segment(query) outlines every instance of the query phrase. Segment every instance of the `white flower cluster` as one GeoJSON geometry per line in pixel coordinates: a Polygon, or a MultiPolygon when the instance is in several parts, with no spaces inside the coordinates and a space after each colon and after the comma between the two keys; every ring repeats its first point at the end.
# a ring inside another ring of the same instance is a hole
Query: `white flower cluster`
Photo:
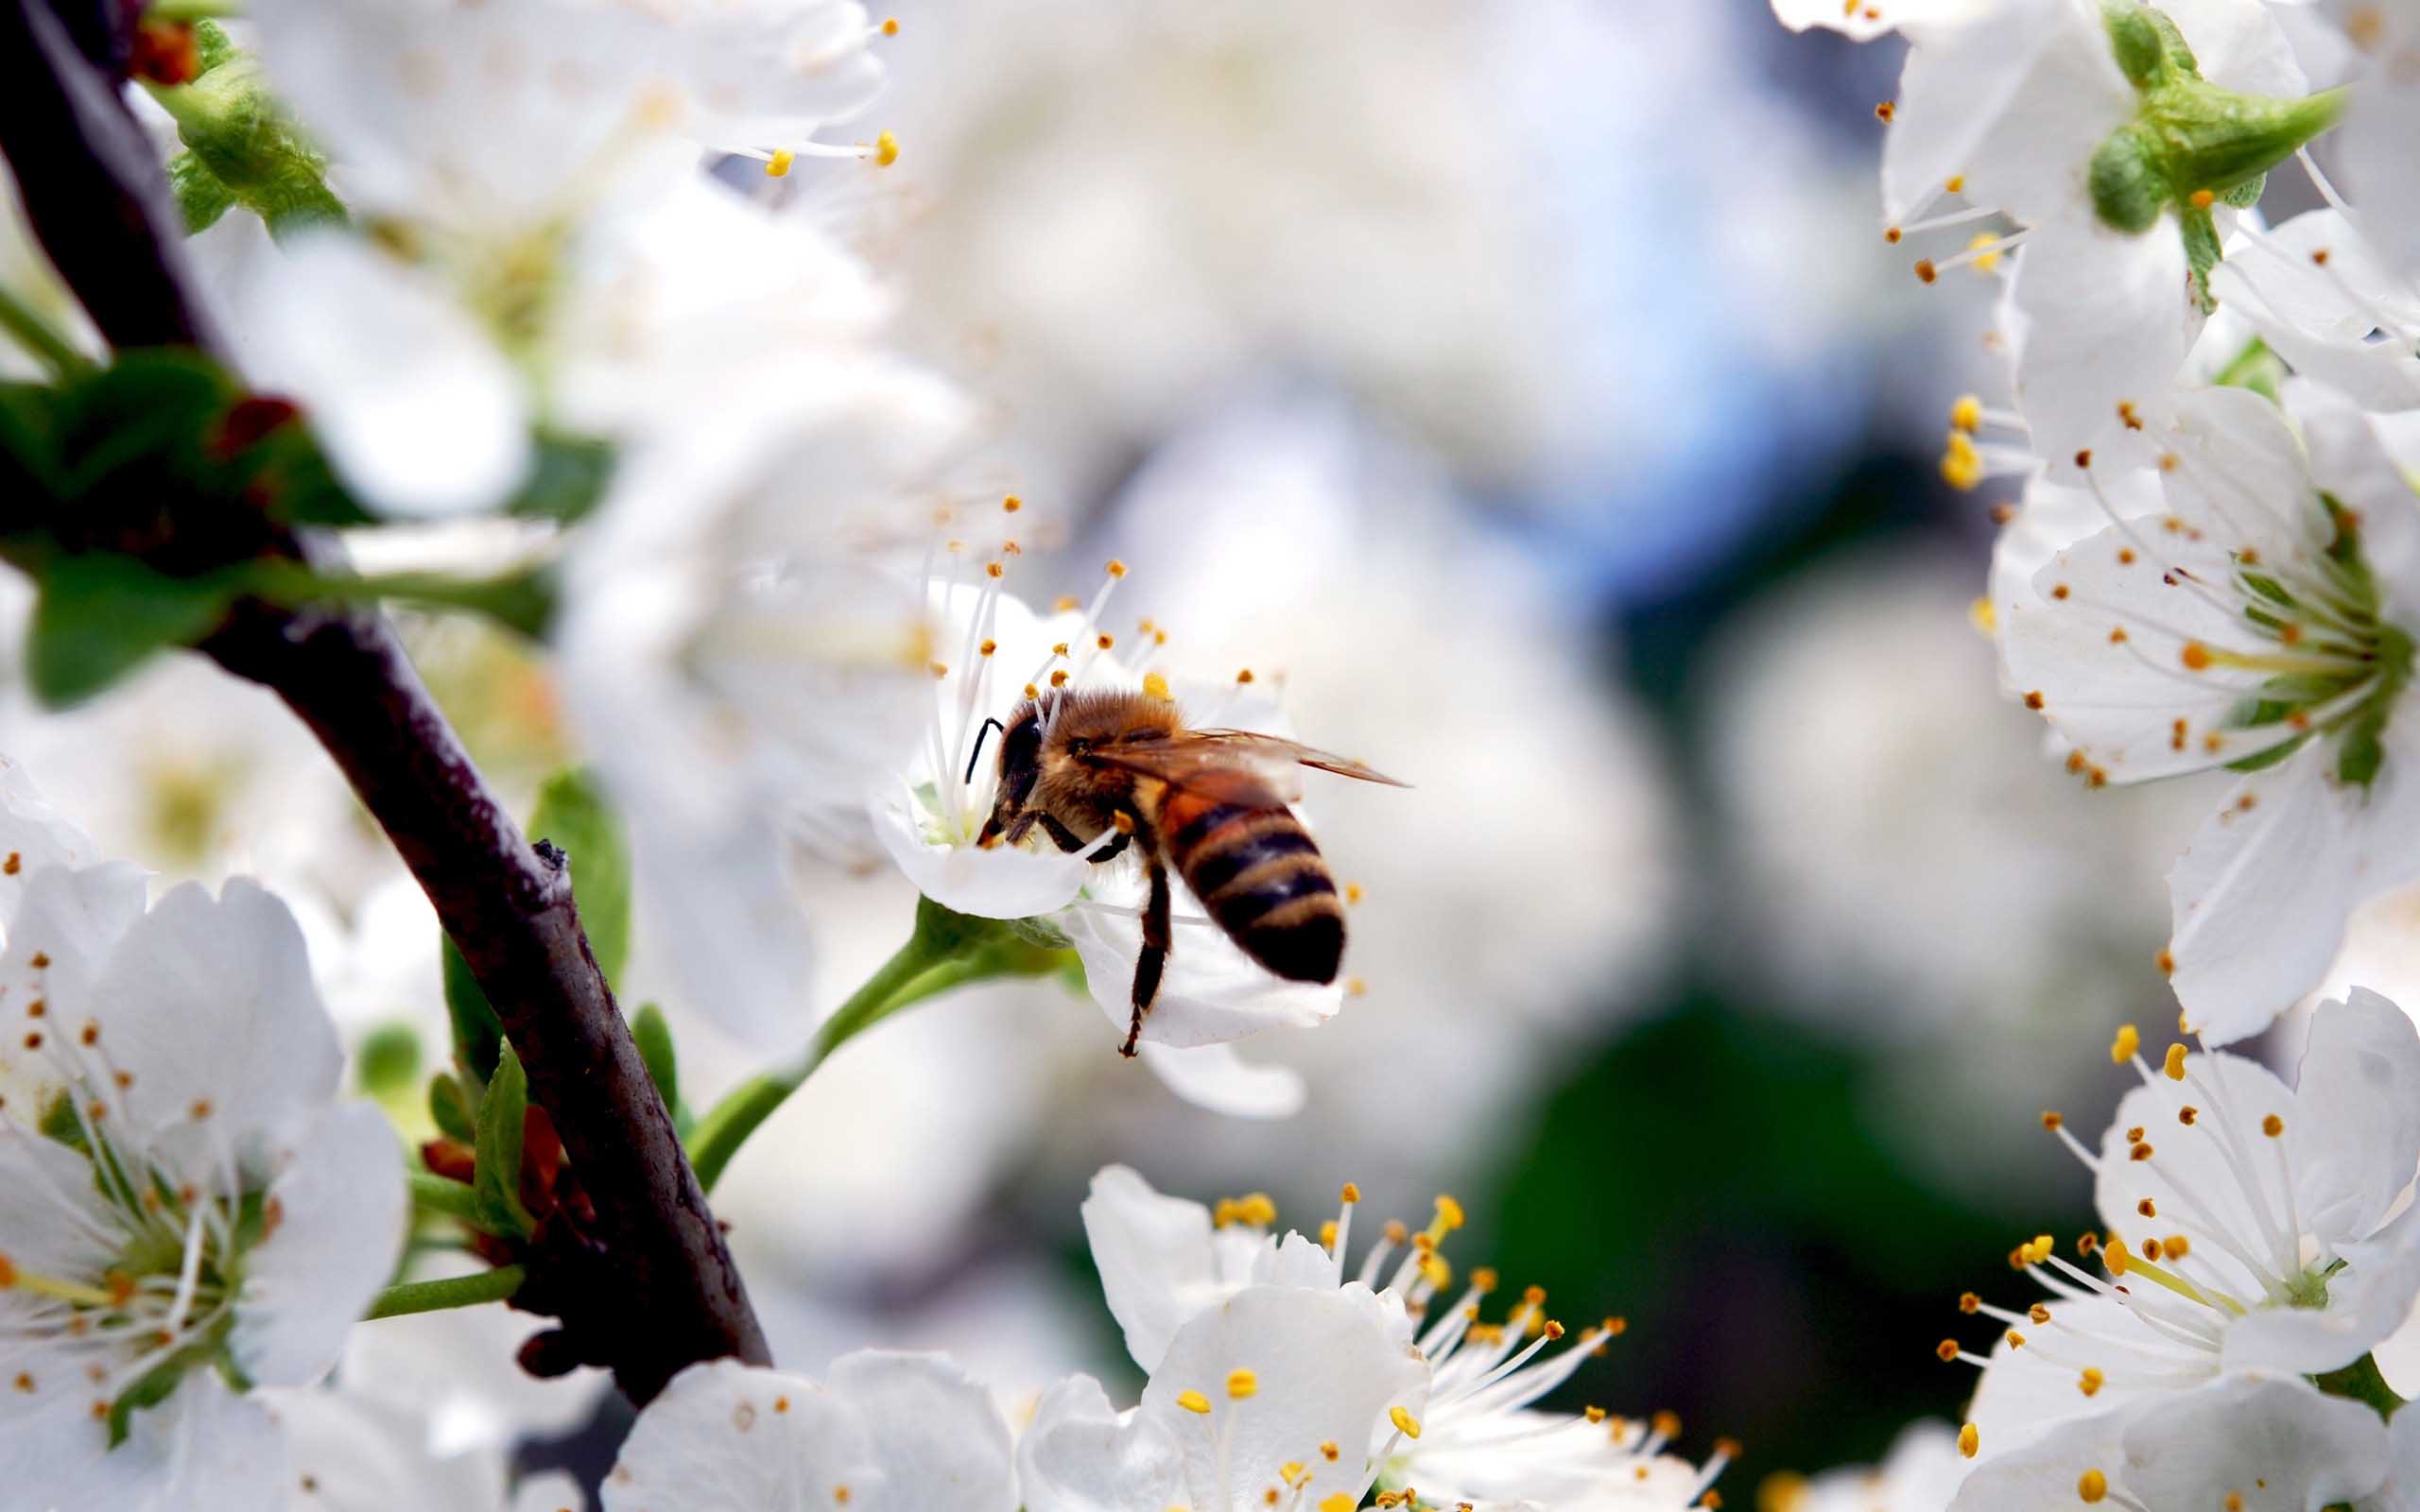
{"type": "MultiPolygon", "coordinates": [[[[2003,1307],[1970,1293],[1962,1306],[2003,1326],[1988,1359],[1945,1339],[1941,1354],[1982,1366],[1952,1506],[2404,1506],[2420,1482],[2420,1434],[2370,1355],[2404,1324],[2420,1281],[2410,1204],[2420,1143],[2411,1109],[2420,1042],[2403,1011],[2361,983],[2310,1013],[2297,1086],[2221,1046],[2260,1035],[2328,981],[2356,910],[2420,878],[2420,713],[2411,695],[2419,611],[2420,201],[2411,191],[2420,16],[2411,6],[2241,0],[1774,0],[1783,22],[1907,43],[1899,97],[1882,105],[1884,240],[1919,249],[1923,281],[1966,265],[2004,282],[1991,346],[2008,360],[2007,402],[1958,401],[1942,472],[1954,487],[2015,480],[1979,618],[1996,636],[2005,689],[2048,722],[2052,758],[2087,789],[2222,769],[2237,774],[2169,874],[2172,935],[2160,954],[2187,1037],[2153,1065],[2128,1025],[2112,1055],[2141,1076],[2096,1149],[2044,1117],[2095,1177],[2101,1224],[2070,1260],[2046,1233],[2010,1256],[2050,1295],[2003,1307]],[[2307,210],[2273,224],[2261,210],[2270,176],[2290,177],[2307,210]]],[[[1893,1504],[1940,1504],[1941,1485],[1893,1504]]]]}

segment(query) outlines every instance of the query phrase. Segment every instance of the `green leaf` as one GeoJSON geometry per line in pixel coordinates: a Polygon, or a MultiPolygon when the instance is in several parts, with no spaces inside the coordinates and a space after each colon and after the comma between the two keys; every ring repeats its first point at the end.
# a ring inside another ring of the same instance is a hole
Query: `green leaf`
{"type": "Polygon", "coordinates": [[[441,935],[443,988],[458,1065],[484,1085],[495,1074],[503,1040],[501,1022],[453,940],[441,935]]]}
{"type": "Polygon", "coordinates": [[[241,590],[240,575],[221,573],[197,577],[172,577],[130,558],[107,553],[82,553],[50,558],[42,565],[40,589],[26,646],[28,679],[36,694],[48,708],[65,708],[93,696],[128,674],[157,650],[194,643],[216,626],[241,590]]]}
{"type": "Polygon", "coordinates": [[[615,453],[609,441],[543,433],[535,438],[535,455],[530,474],[519,491],[504,507],[507,512],[517,516],[556,520],[566,524],[578,521],[591,512],[601,499],[614,470],[615,453]]]}
{"type": "Polygon", "coordinates": [[[516,1056],[506,1044],[479,1108],[475,1143],[475,1187],[480,1216],[495,1232],[527,1237],[535,1229],[534,1220],[521,1202],[519,1191],[527,1106],[527,1080],[516,1056]]]}
{"type": "Polygon", "coordinates": [[[631,868],[628,845],[620,823],[591,772],[569,768],[551,777],[542,788],[529,828],[534,838],[550,841],[565,852],[580,918],[593,953],[609,984],[620,976],[628,955],[631,908],[631,868]]]}
{"type": "Polygon", "coordinates": [[[464,1144],[475,1144],[476,1128],[468,1095],[460,1080],[451,1072],[440,1072],[432,1077],[427,1090],[427,1103],[432,1120],[441,1134],[464,1144]]]}
{"type": "Polygon", "coordinates": [[[668,1023],[661,1009],[652,1002],[642,1006],[631,1022],[632,1036],[648,1074],[667,1109],[677,1110],[680,1106],[676,1051],[668,1023]]]}
{"type": "Polygon", "coordinates": [[[374,1097],[405,1091],[419,1073],[421,1063],[419,1040],[412,1028],[406,1023],[390,1022],[372,1030],[362,1041],[354,1058],[356,1084],[362,1091],[374,1097]]]}

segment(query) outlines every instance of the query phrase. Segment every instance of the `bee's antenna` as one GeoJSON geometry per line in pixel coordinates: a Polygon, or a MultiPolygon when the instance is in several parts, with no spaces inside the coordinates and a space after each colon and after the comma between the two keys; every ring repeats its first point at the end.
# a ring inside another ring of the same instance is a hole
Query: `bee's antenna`
{"type": "Polygon", "coordinates": [[[1005,727],[997,717],[987,717],[978,732],[968,765],[963,783],[971,784],[984,741],[992,730],[998,729],[1005,732],[1005,727]]]}

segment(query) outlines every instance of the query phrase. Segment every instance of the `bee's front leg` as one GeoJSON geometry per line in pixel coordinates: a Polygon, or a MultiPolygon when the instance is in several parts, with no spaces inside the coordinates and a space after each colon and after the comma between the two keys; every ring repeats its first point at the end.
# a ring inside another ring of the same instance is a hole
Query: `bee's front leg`
{"type": "Polygon", "coordinates": [[[1035,814],[1040,825],[1063,852],[1073,853],[1081,850],[1086,842],[1052,815],[1037,810],[1035,814]]]}
{"type": "Polygon", "coordinates": [[[1148,865],[1150,893],[1142,917],[1142,946],[1138,955],[1132,988],[1132,1015],[1128,1035],[1119,1052],[1123,1057],[1135,1057],[1142,1026],[1159,988],[1170,942],[1170,892],[1166,867],[1154,853],[1148,865]]]}

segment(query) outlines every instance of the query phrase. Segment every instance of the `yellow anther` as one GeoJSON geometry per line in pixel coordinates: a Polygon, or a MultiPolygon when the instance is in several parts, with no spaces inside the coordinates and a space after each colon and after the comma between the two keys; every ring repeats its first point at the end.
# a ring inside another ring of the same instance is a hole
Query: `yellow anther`
{"type": "Polygon", "coordinates": [[[765,166],[766,175],[770,178],[781,178],[787,175],[795,160],[795,154],[787,149],[776,149],[771,154],[765,166]]]}
{"type": "Polygon", "coordinates": [[[1336,1246],[1339,1230],[1337,1220],[1323,1220],[1320,1229],[1319,1240],[1322,1246],[1332,1251],[1336,1246]]]}
{"type": "Polygon", "coordinates": [[[1441,1194],[1435,1197],[1435,1220],[1431,1226],[1432,1231],[1450,1231],[1463,1227],[1466,1221],[1464,1211],[1461,1204],[1451,1195],[1441,1194]]]}
{"type": "Polygon", "coordinates": [[[1226,1380],[1226,1393],[1231,1400],[1241,1400],[1252,1397],[1257,1393],[1257,1376],[1255,1371],[1247,1367],[1239,1367],[1230,1372],[1226,1380]]]}
{"type": "Polygon", "coordinates": [[[1004,512],[1012,513],[1020,511],[1023,507],[1023,502],[1020,496],[1012,494],[1004,496],[1001,507],[1004,512]]]}
{"type": "Polygon", "coordinates": [[[2105,1383],[2105,1374],[2096,1367],[2086,1367],[2081,1372],[2078,1383],[2079,1391],[2087,1398],[2095,1397],[2105,1383]]]}
{"type": "MultiPolygon", "coordinates": [[[[1979,274],[1989,274],[1996,270],[2000,260],[2000,253],[1996,251],[1987,251],[1972,258],[1970,266],[1979,274]]],[[[1970,239],[1967,249],[1971,252],[1978,249],[1990,247],[2000,240],[1999,236],[1990,232],[1979,232],[1970,239]]]]}
{"type": "Polygon", "coordinates": [[[2180,1234],[2165,1238],[2160,1242],[2163,1261],[2174,1262],[2187,1257],[2190,1251],[2189,1238],[2180,1234]]]}
{"type": "Polygon", "coordinates": [[[1322,1499],[1317,1505],[1317,1512],[1352,1512],[1355,1504],[1353,1498],[1342,1492],[1336,1492],[1322,1499]]]}
{"type": "Polygon", "coordinates": [[[2285,1126],[2282,1117],[2273,1113],[2264,1117],[2261,1127],[2265,1136],[2272,1138],[2277,1138],[2282,1136],[2285,1126]]]}
{"type": "Polygon", "coordinates": [[[1945,483],[1961,491],[1971,490],[1981,483],[1986,475],[1983,461],[1979,451],[1965,433],[1954,429],[1949,434],[1940,464],[1940,474],[1945,483]]]}
{"type": "Polygon", "coordinates": [[[897,36],[900,29],[900,24],[895,17],[887,18],[882,22],[880,29],[885,36],[897,36]]]}
{"type": "Polygon", "coordinates": [[[1607,1410],[1599,1406],[1588,1405],[1583,1408],[1583,1416],[1590,1424],[1603,1423],[1607,1416],[1607,1410]]]}
{"type": "Polygon", "coordinates": [[[1247,685],[1254,682],[1254,676],[1250,667],[1239,669],[1235,681],[1239,685],[1247,685]]]}
{"type": "Polygon", "coordinates": [[[1362,1197],[1357,1183],[1348,1181],[1342,1187],[1340,1193],[1340,1201],[1347,1204],[1357,1204],[1362,1197]]]}
{"type": "Polygon", "coordinates": [[[1987,595],[1979,595],[1970,602],[1968,612],[1970,627],[1986,639],[1995,638],[1997,629],[1996,606],[1987,595]]]}
{"type": "Polygon", "coordinates": [[[1950,413],[1950,422],[1954,430],[1968,433],[1976,431],[1981,422],[1982,407],[1979,398],[1972,394],[1960,396],[1953,404],[1950,413]]]}
{"type": "Polygon", "coordinates": [[[1469,1284],[1482,1295],[1492,1294],[1499,1283],[1498,1273],[1494,1267],[1475,1267],[1469,1277],[1469,1284]]]}
{"type": "Polygon", "coordinates": [[[1105,569],[1108,576],[1114,579],[1121,578],[1127,575],[1127,566],[1121,559],[1112,558],[1107,564],[1105,569]]]}
{"type": "Polygon", "coordinates": [[[1207,1415],[1211,1410],[1211,1404],[1207,1397],[1200,1391],[1188,1389],[1179,1393],[1176,1399],[1176,1404],[1185,1411],[1199,1415],[1207,1415]]]}
{"type": "Polygon", "coordinates": [[[1978,1427],[1970,1421],[1961,1428],[1958,1437],[1958,1444],[1962,1456],[1972,1459],[1979,1452],[1979,1437],[1978,1427]]]}
{"type": "Polygon", "coordinates": [[[997,650],[997,644],[995,640],[988,638],[981,642],[978,647],[978,654],[987,658],[995,654],[997,650]]]}
{"type": "Polygon", "coordinates": [[[1104,632],[1096,636],[1096,644],[1100,650],[1109,650],[1115,644],[1115,637],[1108,633],[1104,632]]]}
{"type": "Polygon", "coordinates": [[[1278,1472],[1280,1480],[1291,1487],[1308,1476],[1308,1469],[1303,1462],[1289,1461],[1280,1466],[1278,1472]]]}
{"type": "Polygon", "coordinates": [[[2185,1078],[2187,1052],[2186,1046],[2182,1042],[2171,1044],[2166,1055],[2163,1068],[2166,1075],[2172,1080],[2181,1081],[2185,1078]]]}
{"type": "Polygon", "coordinates": [[[1422,1430],[1420,1420],[1401,1405],[1390,1408],[1389,1417],[1395,1429],[1407,1437],[1417,1440],[1421,1435],[1422,1430]]]}
{"type": "Polygon", "coordinates": [[[2120,1025],[2112,1042],[2109,1053],[2113,1064],[2124,1065],[2138,1053],[2140,1042],[2139,1031],[2133,1023],[2120,1025]]]}
{"type": "Polygon", "coordinates": [[[1432,1253],[1423,1256],[1419,1267],[1421,1274],[1433,1289],[1442,1290],[1451,1283],[1452,1274],[1451,1265],[1443,1257],[1432,1253]]]}
{"type": "Polygon", "coordinates": [[[1054,689],[1063,688],[1070,679],[1070,673],[1063,668],[1052,671],[1049,679],[1050,686],[1054,689]]]}
{"type": "Polygon", "coordinates": [[[895,163],[899,156],[899,146],[894,134],[888,130],[878,133],[873,154],[874,163],[879,166],[887,167],[895,163]]]}
{"type": "Polygon", "coordinates": [[[1320,1452],[1323,1459],[1333,1463],[1338,1462],[1340,1455],[1340,1446],[1334,1440],[1324,1440],[1320,1447],[1320,1452]]]}
{"type": "Polygon", "coordinates": [[[1149,672],[1144,677],[1143,693],[1146,697],[1165,702],[1172,701],[1172,694],[1166,677],[1157,672],[1149,672]]]}
{"type": "Polygon", "coordinates": [[[2106,1476],[2099,1469],[2090,1469],[2083,1473],[2078,1483],[2078,1493],[2082,1501],[2087,1503],[2097,1503],[2105,1499],[2108,1491],[2106,1476]]]}

